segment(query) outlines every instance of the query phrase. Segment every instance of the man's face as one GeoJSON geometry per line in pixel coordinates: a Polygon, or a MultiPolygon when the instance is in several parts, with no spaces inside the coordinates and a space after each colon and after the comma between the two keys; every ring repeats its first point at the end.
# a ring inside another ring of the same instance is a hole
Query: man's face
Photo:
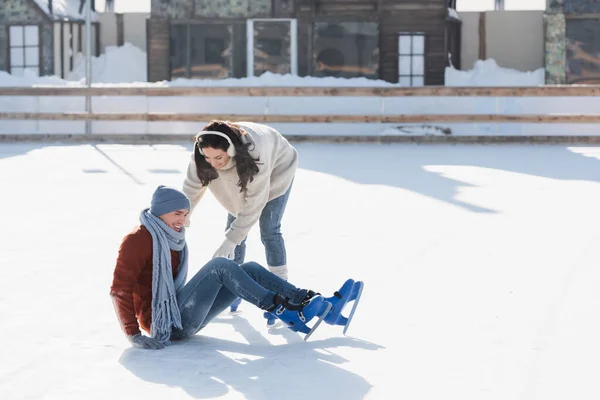
{"type": "Polygon", "coordinates": [[[189,213],[189,209],[182,209],[158,216],[162,221],[172,229],[178,232],[181,230],[184,225],[185,219],[189,213]]]}

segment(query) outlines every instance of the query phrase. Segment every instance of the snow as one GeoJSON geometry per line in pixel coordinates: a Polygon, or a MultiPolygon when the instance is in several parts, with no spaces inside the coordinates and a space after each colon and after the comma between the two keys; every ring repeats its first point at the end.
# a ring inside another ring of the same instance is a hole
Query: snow
{"type": "MultiPolygon", "coordinates": [[[[97,57],[92,57],[92,82],[97,83],[107,83],[116,84],[126,82],[147,82],[147,58],[145,52],[130,43],[126,43],[122,46],[106,46],[106,52],[97,57]]],[[[86,72],[85,63],[85,55],[79,52],[75,57],[73,70],[67,76],[67,81],[79,81],[83,86],[85,83],[86,72]]]]}
{"type": "Polygon", "coordinates": [[[500,67],[494,59],[477,60],[472,70],[463,71],[455,69],[454,67],[447,67],[445,71],[445,78],[446,86],[464,86],[468,87],[477,86],[535,86],[544,85],[545,81],[545,72],[544,68],[540,68],[534,71],[523,72],[508,68],[500,67]]]}
{"type": "MultiPolygon", "coordinates": [[[[146,53],[130,43],[126,43],[122,46],[108,46],[106,52],[98,57],[92,57],[92,83],[105,84],[124,86],[136,85],[181,87],[192,86],[233,86],[256,87],[260,86],[297,87],[396,87],[401,85],[384,81],[364,78],[303,77],[286,74],[275,74],[268,72],[258,77],[219,79],[215,80],[203,79],[188,79],[180,78],[170,81],[147,83],[147,60],[146,53]]],[[[446,86],[535,86],[544,84],[544,69],[526,72],[500,67],[494,59],[478,60],[472,70],[461,71],[447,66],[445,76],[446,86]]],[[[75,61],[74,70],[68,75],[67,80],[54,79],[50,80],[46,77],[11,77],[4,73],[0,73],[0,86],[69,85],[74,81],[84,86],[85,78],[85,56],[78,52],[75,61]]]]}
{"type": "Polygon", "coordinates": [[[449,16],[458,20],[460,20],[460,18],[458,12],[453,8],[448,8],[448,14],[449,16]]]}
{"type": "MultiPolygon", "coordinates": [[[[194,338],[155,352],[130,348],[119,327],[108,293],[119,241],[137,222],[138,213],[159,183],[180,187],[191,148],[188,144],[152,145],[0,143],[0,176],[10,195],[2,196],[3,224],[0,259],[0,343],[4,344],[0,366],[0,398],[12,400],[138,398],[163,399],[405,399],[418,400],[452,398],[472,400],[533,399],[600,399],[596,378],[600,373],[600,322],[595,316],[600,308],[598,259],[600,175],[600,147],[297,144],[301,162],[283,224],[289,255],[290,281],[330,294],[349,276],[366,282],[363,298],[346,338],[339,327],[322,325],[308,342],[289,330],[268,331],[260,311],[243,302],[241,316],[222,315],[194,338]]],[[[191,275],[207,261],[221,241],[227,214],[208,193],[199,205],[188,233],[191,275]]],[[[264,254],[256,228],[249,236],[247,259],[264,263],[264,254]]]]}
{"type": "MultiPolygon", "coordinates": [[[[86,8],[84,7],[81,13],[79,11],[81,0],[52,0],[52,13],[50,13],[48,0],[34,0],[37,5],[48,15],[52,15],[56,18],[85,19],[85,12],[86,8]]],[[[96,20],[97,17],[95,12],[92,12],[92,19],[96,20]]]]}

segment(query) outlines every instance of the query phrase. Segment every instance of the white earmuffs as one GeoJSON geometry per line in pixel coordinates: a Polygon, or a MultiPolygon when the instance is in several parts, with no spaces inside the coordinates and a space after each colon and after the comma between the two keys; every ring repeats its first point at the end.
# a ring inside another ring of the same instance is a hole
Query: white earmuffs
{"type": "Polygon", "coordinates": [[[217,131],[202,131],[197,134],[197,136],[200,140],[198,140],[198,147],[199,152],[203,155],[202,149],[199,145],[200,141],[201,142],[200,136],[206,135],[208,134],[220,136],[226,139],[228,143],[229,144],[226,152],[229,157],[234,157],[236,154],[235,146],[233,144],[230,138],[225,134],[221,132],[217,131]]]}

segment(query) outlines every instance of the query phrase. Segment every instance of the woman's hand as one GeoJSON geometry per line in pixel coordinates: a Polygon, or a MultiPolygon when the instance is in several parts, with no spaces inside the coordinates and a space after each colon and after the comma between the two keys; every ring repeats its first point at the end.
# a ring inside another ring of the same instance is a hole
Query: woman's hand
{"type": "Polygon", "coordinates": [[[233,242],[227,238],[226,238],[219,248],[216,251],[213,256],[213,258],[219,257],[223,257],[232,260],[234,259],[234,255],[235,249],[237,245],[233,242]]]}

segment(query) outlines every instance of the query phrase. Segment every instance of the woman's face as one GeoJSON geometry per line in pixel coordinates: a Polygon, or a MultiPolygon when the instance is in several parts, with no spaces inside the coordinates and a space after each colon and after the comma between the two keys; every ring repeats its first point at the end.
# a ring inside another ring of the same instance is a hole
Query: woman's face
{"type": "Polygon", "coordinates": [[[190,213],[188,209],[181,209],[159,216],[162,221],[172,229],[178,232],[181,230],[184,225],[186,216],[190,213]]]}
{"type": "Polygon", "coordinates": [[[225,151],[220,149],[216,149],[211,147],[206,147],[201,150],[205,159],[213,168],[218,169],[222,168],[228,163],[230,158],[225,151]]]}

